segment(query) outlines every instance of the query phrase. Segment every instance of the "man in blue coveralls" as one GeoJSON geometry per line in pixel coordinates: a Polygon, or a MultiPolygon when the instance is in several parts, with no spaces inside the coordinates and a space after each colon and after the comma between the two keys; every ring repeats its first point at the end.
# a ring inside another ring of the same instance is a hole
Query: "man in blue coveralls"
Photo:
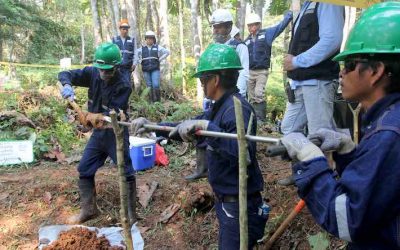
{"type": "MultiPolygon", "coordinates": [[[[220,44],[211,44],[200,57],[195,77],[200,78],[205,96],[215,102],[209,110],[191,120],[187,120],[180,123],[161,123],[162,125],[175,126],[174,130],[169,134],[170,138],[184,141],[205,140],[207,144],[207,163],[209,172],[208,178],[216,198],[215,207],[219,224],[219,249],[238,250],[240,245],[239,224],[239,208],[238,195],[239,191],[238,148],[237,140],[210,137],[197,139],[194,133],[197,129],[229,133],[236,133],[236,121],[233,100],[234,95],[241,101],[245,128],[247,128],[251,115],[254,111],[250,104],[238,93],[237,80],[241,68],[240,60],[235,50],[228,45],[220,44]]],[[[262,212],[263,201],[260,193],[263,189],[263,180],[256,157],[256,142],[248,142],[248,164],[247,169],[248,179],[248,216],[249,248],[253,247],[263,236],[265,225],[268,218],[268,213],[262,212]]],[[[143,125],[150,122],[144,118],[138,118],[133,121],[134,130],[140,133],[144,131],[143,125]]],[[[257,122],[254,116],[251,130],[251,134],[256,135],[257,122]]]]}
{"type": "Polygon", "coordinates": [[[328,128],[321,128],[308,137],[322,140],[321,150],[335,150],[336,172],[330,169],[326,159],[320,149],[311,143],[303,134],[296,132],[286,135],[282,140],[292,158],[297,158],[300,162],[292,167],[299,195],[306,203],[317,223],[330,233],[349,242],[348,249],[377,249],[400,249],[400,86],[400,2],[387,2],[374,5],[364,12],[350,33],[343,52],[334,57],[333,61],[344,61],[344,67],[340,72],[343,97],[347,100],[359,102],[366,111],[362,118],[362,139],[357,147],[348,135],[328,128]]]}
{"type": "MultiPolygon", "coordinates": [[[[80,194],[81,210],[79,214],[70,218],[68,222],[72,224],[82,223],[95,217],[99,214],[96,204],[95,175],[98,169],[102,166],[109,155],[115,163],[117,162],[116,153],[116,144],[114,132],[111,128],[103,128],[103,116],[108,115],[111,110],[116,110],[117,113],[124,113],[127,118],[128,100],[132,90],[128,77],[120,72],[119,65],[121,62],[121,53],[117,45],[110,43],[104,43],[96,48],[93,67],[86,67],[82,69],[65,71],[59,73],[58,78],[63,86],[61,93],[64,98],[74,98],[74,92],[72,86],[88,87],[88,112],[86,116],[87,121],[94,129],[92,134],[86,146],[81,160],[78,167],[79,177],[78,183],[80,194]]],[[[135,220],[134,210],[136,194],[135,191],[135,178],[129,155],[129,139],[128,128],[124,129],[124,155],[126,174],[126,178],[128,185],[128,195],[129,217],[131,221],[135,220]]]]}

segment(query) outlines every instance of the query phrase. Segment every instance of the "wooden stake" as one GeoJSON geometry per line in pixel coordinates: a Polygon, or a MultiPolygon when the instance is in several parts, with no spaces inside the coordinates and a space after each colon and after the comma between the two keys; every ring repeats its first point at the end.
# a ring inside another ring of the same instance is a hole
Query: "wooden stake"
{"type": "Polygon", "coordinates": [[[240,101],[237,97],[233,97],[234,103],[235,112],[236,120],[236,125],[238,137],[239,157],[239,212],[240,234],[240,250],[244,250],[248,249],[248,226],[247,203],[247,143],[245,135],[244,121],[243,118],[242,105],[240,101]]]}
{"type": "Polygon", "coordinates": [[[117,164],[119,175],[120,199],[120,217],[121,221],[124,231],[126,245],[128,250],[133,250],[133,242],[131,232],[131,226],[128,217],[128,201],[127,203],[128,198],[126,178],[124,164],[125,166],[124,157],[124,151],[123,128],[119,126],[116,113],[113,109],[110,114],[112,126],[114,131],[116,140],[117,160],[117,164]]]}

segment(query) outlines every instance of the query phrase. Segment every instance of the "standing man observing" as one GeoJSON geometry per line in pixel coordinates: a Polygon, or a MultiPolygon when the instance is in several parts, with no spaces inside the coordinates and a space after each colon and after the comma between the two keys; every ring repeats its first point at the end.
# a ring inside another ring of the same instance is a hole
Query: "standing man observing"
{"type": "Polygon", "coordinates": [[[249,101],[254,108],[259,121],[264,122],[266,118],[265,88],[267,83],[270,65],[270,61],[273,41],[282,33],[292,19],[292,12],[290,11],[284,15],[284,19],[278,24],[272,27],[262,29],[261,22],[262,24],[261,18],[256,14],[251,14],[247,20],[247,25],[250,35],[244,41],[248,48],[250,62],[249,66],[250,70],[250,75],[248,87],[249,101]]]}
{"type": "Polygon", "coordinates": [[[310,140],[316,138],[322,142],[321,149],[324,151],[333,150],[337,151],[333,154],[336,164],[336,172],[330,169],[327,161],[320,149],[311,143],[302,133],[294,132],[285,136],[282,141],[292,158],[297,158],[300,162],[292,166],[299,196],[304,199],[309,210],[319,225],[331,234],[348,242],[347,249],[356,250],[367,250],[400,249],[400,82],[400,2],[385,2],[374,5],[363,12],[360,18],[350,33],[343,52],[332,59],[336,61],[343,61],[343,68],[340,73],[343,98],[349,101],[359,102],[366,111],[362,119],[363,136],[358,146],[354,144],[350,136],[332,129],[322,128],[309,136],[310,140]]]}
{"type": "Polygon", "coordinates": [[[161,100],[160,93],[160,61],[166,59],[169,55],[169,50],[161,46],[156,43],[156,37],[154,31],[147,31],[145,34],[145,41],[146,45],[142,47],[137,50],[138,60],[135,60],[134,65],[138,65],[138,61],[141,61],[142,69],[146,84],[150,89],[150,102],[158,102],[161,100]]]}
{"type": "Polygon", "coordinates": [[[128,20],[126,19],[122,19],[119,24],[119,28],[120,34],[119,36],[113,37],[112,42],[118,46],[122,54],[122,61],[119,67],[119,69],[123,76],[128,78],[130,83],[131,81],[131,75],[132,73],[135,69],[135,65],[134,65],[136,46],[134,38],[130,37],[128,34],[130,26],[129,27],[128,20]]]}
{"type": "MultiPolygon", "coordinates": [[[[307,125],[308,133],[313,134],[320,128],[334,128],[333,111],[333,106],[335,90],[334,80],[339,78],[339,66],[338,62],[332,61],[333,57],[338,54],[341,46],[344,21],[344,7],[328,3],[305,1],[298,17],[295,21],[288,53],[284,59],[284,68],[290,81],[290,87],[295,99],[288,102],[281,126],[281,130],[284,135],[293,132],[304,132],[307,125]]],[[[289,185],[294,183],[291,177],[290,177],[277,181],[281,185],[289,185]]]]}

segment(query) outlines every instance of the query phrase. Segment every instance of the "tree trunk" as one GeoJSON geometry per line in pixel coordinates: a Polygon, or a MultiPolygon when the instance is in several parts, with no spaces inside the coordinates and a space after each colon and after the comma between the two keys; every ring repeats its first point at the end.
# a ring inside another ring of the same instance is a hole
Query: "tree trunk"
{"type": "Polygon", "coordinates": [[[217,0],[212,0],[212,11],[214,11],[219,8],[219,1],[217,0]]]}
{"type": "Polygon", "coordinates": [[[243,39],[244,37],[245,20],[246,12],[246,1],[244,0],[240,0],[240,2],[238,2],[238,6],[236,18],[236,25],[239,29],[240,31],[240,35],[243,39]]]}
{"type": "Polygon", "coordinates": [[[85,35],[84,37],[85,31],[85,27],[83,23],[81,26],[81,57],[80,64],[84,64],[85,60],[85,35]]]}
{"type": "Polygon", "coordinates": [[[112,18],[110,14],[108,13],[106,5],[108,2],[108,0],[101,0],[101,9],[100,16],[102,16],[102,18],[103,22],[101,24],[103,25],[102,30],[103,39],[106,41],[110,41],[113,33],[112,20],[112,18]]]}
{"type": "Polygon", "coordinates": [[[110,26],[112,26],[113,36],[117,36],[118,34],[118,22],[116,20],[115,16],[114,11],[111,0],[105,0],[107,1],[107,5],[108,11],[110,15],[112,25],[110,26]]]}
{"type": "Polygon", "coordinates": [[[92,19],[93,23],[94,31],[94,47],[96,47],[103,41],[101,29],[101,24],[99,18],[97,4],[97,0],[91,0],[92,19]]]}
{"type": "Polygon", "coordinates": [[[159,37],[161,33],[160,28],[160,19],[157,8],[156,9],[155,1],[153,0],[149,0],[152,12],[153,16],[154,14],[155,24],[155,29],[154,31],[159,37]]]}
{"type": "Polygon", "coordinates": [[[263,20],[263,8],[265,4],[265,0],[256,0],[254,4],[254,11],[256,14],[260,16],[261,20],[263,20]]]}
{"type": "MultiPolygon", "coordinates": [[[[160,14],[160,29],[161,33],[160,38],[160,45],[166,48],[170,49],[169,27],[168,22],[168,1],[166,0],[160,0],[159,12],[160,14]]],[[[169,65],[171,65],[170,60],[170,56],[161,62],[161,76],[168,85],[171,85],[171,71],[169,65]]]]}
{"type": "Polygon", "coordinates": [[[121,18],[120,17],[120,7],[119,0],[112,0],[112,4],[114,16],[115,21],[117,30],[117,35],[118,33],[119,23],[121,18]]]}
{"type": "Polygon", "coordinates": [[[182,0],[178,0],[178,14],[179,24],[179,28],[180,36],[179,34],[180,46],[181,63],[182,83],[182,91],[185,96],[187,93],[187,88],[186,84],[185,73],[184,75],[186,64],[185,66],[185,61],[186,57],[184,43],[183,16],[183,5],[182,0]]]}
{"type": "Polygon", "coordinates": [[[122,16],[122,18],[127,18],[130,26],[130,36],[134,38],[137,42],[138,37],[140,37],[138,26],[138,22],[137,17],[136,19],[138,13],[136,12],[135,5],[134,1],[130,0],[125,0],[126,6],[126,17],[122,16]]]}
{"type": "Polygon", "coordinates": [[[134,9],[136,17],[136,36],[139,38],[143,37],[142,36],[142,31],[141,20],[141,16],[144,14],[140,12],[141,8],[140,4],[140,0],[133,0],[134,2],[134,9]]]}
{"type": "MultiPolygon", "coordinates": [[[[198,13],[198,9],[199,1],[197,0],[190,0],[191,8],[191,24],[192,28],[193,46],[193,52],[195,59],[197,65],[199,59],[201,50],[200,39],[198,24],[198,16],[197,18],[198,13]]],[[[197,98],[196,98],[199,105],[201,106],[204,98],[203,90],[200,82],[197,78],[197,98]]]]}
{"type": "Polygon", "coordinates": [[[154,27],[152,11],[151,5],[150,1],[147,1],[147,7],[146,20],[147,30],[149,30],[154,31],[154,27]]]}
{"type": "Polygon", "coordinates": [[[345,18],[344,31],[342,43],[341,50],[343,50],[349,33],[354,24],[356,20],[356,8],[354,7],[345,6],[345,18]]]}

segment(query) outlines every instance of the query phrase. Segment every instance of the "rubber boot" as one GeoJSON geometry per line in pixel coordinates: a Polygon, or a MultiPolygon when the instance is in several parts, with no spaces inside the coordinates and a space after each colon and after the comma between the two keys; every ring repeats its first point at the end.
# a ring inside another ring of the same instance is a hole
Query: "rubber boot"
{"type": "Polygon", "coordinates": [[[253,107],[256,113],[257,119],[258,121],[265,122],[266,120],[266,102],[264,101],[260,103],[253,103],[253,107]]]}
{"type": "Polygon", "coordinates": [[[154,93],[154,102],[160,102],[160,88],[155,88],[153,89],[154,93]]]}
{"type": "Polygon", "coordinates": [[[196,171],[192,174],[185,177],[186,180],[191,181],[202,178],[206,178],[208,174],[208,170],[206,164],[206,148],[202,148],[196,147],[196,171]]]}
{"type": "Polygon", "coordinates": [[[130,224],[130,225],[134,224],[137,220],[136,213],[136,179],[134,175],[130,175],[132,176],[127,176],[126,181],[127,179],[127,183],[128,201],[128,216],[130,224]]]}
{"type": "Polygon", "coordinates": [[[154,91],[153,87],[150,88],[149,97],[149,101],[150,103],[154,103],[154,99],[155,99],[154,95],[154,91]]]}
{"type": "Polygon", "coordinates": [[[293,176],[291,175],[283,179],[277,181],[277,185],[278,184],[282,186],[290,186],[295,184],[295,181],[293,176]]]}
{"type": "Polygon", "coordinates": [[[71,217],[67,220],[69,224],[79,224],[85,222],[98,216],[99,212],[96,203],[96,198],[95,183],[94,178],[84,179],[83,178],[78,180],[78,185],[80,193],[80,203],[81,209],[79,214],[71,217]]]}

